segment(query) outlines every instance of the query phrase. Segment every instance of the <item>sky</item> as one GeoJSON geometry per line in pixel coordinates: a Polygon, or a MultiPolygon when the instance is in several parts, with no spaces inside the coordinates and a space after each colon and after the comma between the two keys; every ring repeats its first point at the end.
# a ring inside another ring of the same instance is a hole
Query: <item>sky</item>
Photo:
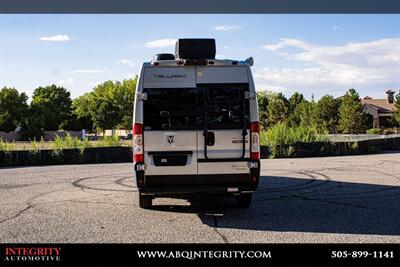
{"type": "Polygon", "coordinates": [[[257,90],[261,91],[266,90],[284,93],[288,97],[295,91],[303,93],[309,100],[313,94],[316,100],[327,93],[336,97],[343,95],[349,88],[354,88],[364,97],[384,98],[386,89],[400,90],[400,14],[386,15],[334,15],[299,15],[260,14],[256,15],[225,15],[127,14],[91,14],[36,15],[20,14],[7,15],[0,14],[0,87],[14,87],[30,96],[35,88],[52,84],[63,86],[69,90],[73,99],[89,91],[98,84],[107,80],[121,80],[133,77],[138,73],[142,62],[150,61],[155,53],[173,52],[175,40],[179,38],[215,38],[217,46],[217,58],[243,60],[250,56],[254,58],[255,64],[252,68],[257,90]]]}

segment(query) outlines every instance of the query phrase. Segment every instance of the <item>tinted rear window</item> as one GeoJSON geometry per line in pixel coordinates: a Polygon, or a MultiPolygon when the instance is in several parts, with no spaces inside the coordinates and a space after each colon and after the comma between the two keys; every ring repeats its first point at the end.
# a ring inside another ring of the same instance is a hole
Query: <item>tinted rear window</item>
{"type": "Polygon", "coordinates": [[[162,89],[159,88],[155,89],[143,89],[147,94],[147,99],[144,103],[144,130],[173,130],[196,129],[197,125],[196,120],[196,110],[197,88],[170,88],[162,89]]]}
{"type": "Polygon", "coordinates": [[[249,101],[243,98],[246,88],[241,87],[217,86],[211,86],[213,85],[204,87],[199,91],[198,102],[198,108],[201,114],[198,121],[200,125],[209,129],[238,129],[242,128],[244,123],[249,120],[249,101]],[[205,119],[207,123],[204,124],[205,119]]]}
{"type": "Polygon", "coordinates": [[[202,129],[206,126],[209,130],[216,129],[241,129],[249,120],[249,101],[244,98],[244,93],[248,88],[244,86],[214,85],[205,85],[198,88],[161,88],[144,89],[143,91],[147,93],[147,100],[144,101],[144,130],[183,130],[202,129]]]}

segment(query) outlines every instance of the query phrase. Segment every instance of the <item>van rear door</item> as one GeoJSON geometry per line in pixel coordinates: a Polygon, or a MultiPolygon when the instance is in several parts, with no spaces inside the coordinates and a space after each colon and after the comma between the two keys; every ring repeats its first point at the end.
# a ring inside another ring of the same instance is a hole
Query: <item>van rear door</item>
{"type": "Polygon", "coordinates": [[[150,186],[165,185],[185,185],[196,184],[197,166],[197,127],[196,118],[197,112],[196,108],[197,104],[197,90],[195,86],[194,67],[176,68],[148,68],[144,76],[143,92],[147,96],[143,104],[144,149],[145,151],[146,175],[146,184],[150,186]]]}
{"type": "Polygon", "coordinates": [[[199,124],[200,128],[197,136],[198,148],[198,184],[205,184],[228,183],[248,183],[248,178],[245,174],[249,174],[248,160],[250,155],[249,150],[249,137],[250,133],[248,129],[250,120],[249,110],[249,101],[246,96],[249,89],[248,79],[246,69],[241,67],[197,67],[197,87],[199,88],[198,103],[198,108],[201,115],[199,124]],[[217,174],[226,174],[226,179],[217,178],[211,176],[217,174]]]}

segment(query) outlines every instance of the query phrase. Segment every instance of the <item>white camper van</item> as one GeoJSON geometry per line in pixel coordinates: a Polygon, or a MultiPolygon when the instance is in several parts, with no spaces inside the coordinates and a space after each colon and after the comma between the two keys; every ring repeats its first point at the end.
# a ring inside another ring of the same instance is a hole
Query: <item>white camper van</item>
{"type": "Polygon", "coordinates": [[[257,189],[260,170],[259,123],[258,108],[253,78],[250,67],[254,64],[252,57],[244,61],[215,59],[215,39],[179,39],[176,44],[175,54],[157,54],[151,62],[143,63],[137,86],[134,106],[133,137],[133,157],[140,207],[145,208],[151,207],[153,198],[173,196],[195,197],[210,194],[232,195],[236,198],[239,207],[250,207],[252,192],[257,189]]]}

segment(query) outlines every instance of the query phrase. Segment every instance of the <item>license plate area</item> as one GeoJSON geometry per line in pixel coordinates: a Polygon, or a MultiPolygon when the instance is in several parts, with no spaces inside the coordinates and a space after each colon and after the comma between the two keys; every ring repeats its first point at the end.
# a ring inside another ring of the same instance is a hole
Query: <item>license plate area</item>
{"type": "Polygon", "coordinates": [[[186,166],[188,163],[188,158],[192,153],[191,151],[189,152],[149,152],[149,156],[151,156],[153,160],[154,166],[186,166]]]}

